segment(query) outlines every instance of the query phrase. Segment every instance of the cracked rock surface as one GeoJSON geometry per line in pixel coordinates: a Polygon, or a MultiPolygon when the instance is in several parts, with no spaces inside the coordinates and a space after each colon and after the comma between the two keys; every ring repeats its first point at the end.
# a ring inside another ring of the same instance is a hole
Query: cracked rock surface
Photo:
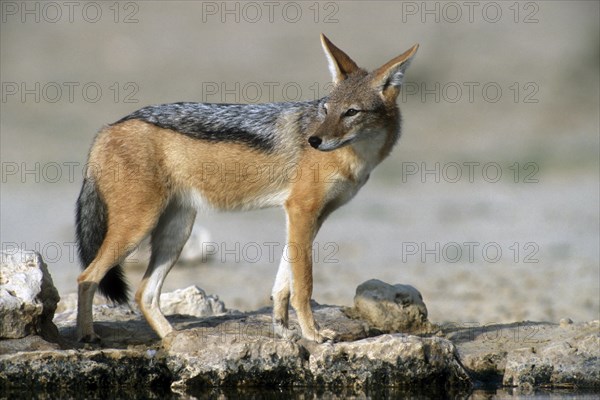
{"type": "MultiPolygon", "coordinates": [[[[48,322],[32,323],[24,313],[20,333],[0,339],[0,395],[59,390],[61,396],[74,396],[88,391],[108,396],[122,396],[132,394],[154,397],[172,393],[188,393],[209,388],[276,388],[280,391],[301,387],[312,388],[322,394],[341,387],[347,396],[370,394],[383,390],[382,395],[398,394],[398,390],[425,390],[429,393],[467,393],[472,386],[515,387],[525,390],[540,388],[600,388],[600,333],[598,321],[574,324],[569,319],[557,324],[533,322],[479,326],[436,325],[427,320],[426,308],[416,289],[377,281],[368,281],[358,290],[371,313],[366,317],[364,304],[350,308],[313,304],[315,317],[320,326],[337,332],[337,341],[320,344],[304,340],[292,341],[279,338],[273,335],[270,307],[247,313],[229,310],[217,298],[193,287],[166,296],[176,313],[167,317],[177,330],[161,341],[136,309],[125,306],[94,305],[95,330],[103,338],[99,345],[81,345],[75,341],[76,301],[69,295],[51,323],[50,334],[43,334],[48,322]],[[398,315],[404,327],[403,332],[394,332],[392,320],[383,312],[384,308],[407,315],[398,315]]],[[[6,289],[7,283],[16,282],[15,274],[25,274],[18,282],[35,281],[40,288],[35,296],[28,291],[23,292],[39,309],[36,314],[42,321],[54,312],[58,296],[48,275],[44,278],[43,263],[35,253],[27,253],[24,263],[2,261],[2,305],[11,304],[14,291],[6,289]]],[[[294,311],[290,315],[291,327],[298,326],[294,311]]],[[[3,321],[3,332],[9,332],[8,319],[3,321]]],[[[15,326],[19,325],[18,314],[12,313],[11,321],[16,318],[15,326]]]]}

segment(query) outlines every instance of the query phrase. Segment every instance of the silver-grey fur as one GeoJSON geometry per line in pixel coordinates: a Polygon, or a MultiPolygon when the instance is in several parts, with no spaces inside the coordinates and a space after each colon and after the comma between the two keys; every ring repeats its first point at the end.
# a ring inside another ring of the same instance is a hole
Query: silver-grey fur
{"type": "Polygon", "coordinates": [[[317,116],[319,106],[325,99],[311,101],[252,104],[225,104],[182,102],[148,106],[138,110],[117,121],[113,125],[136,119],[149,123],[162,128],[169,129],[199,139],[211,141],[229,141],[236,142],[250,146],[255,149],[271,153],[277,146],[278,127],[277,122],[282,115],[287,114],[297,115],[300,131],[308,137],[307,129],[317,116]]]}

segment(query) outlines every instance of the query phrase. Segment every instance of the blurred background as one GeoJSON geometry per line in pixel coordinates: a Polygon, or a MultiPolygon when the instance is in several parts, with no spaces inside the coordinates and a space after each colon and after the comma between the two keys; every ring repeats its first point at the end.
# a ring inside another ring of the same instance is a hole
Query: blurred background
{"type": "MultiPolygon", "coordinates": [[[[19,247],[41,251],[61,295],[74,292],[79,269],[74,242],[74,209],[90,145],[98,129],[145,105],[181,101],[218,102],[258,102],[308,100],[327,95],[330,78],[318,37],[321,31],[365,68],[374,69],[417,43],[422,46],[408,71],[399,101],[404,119],[402,139],[390,158],[377,168],[357,198],[328,218],[315,243],[315,301],[351,306],[356,286],[370,278],[413,285],[421,291],[433,322],[510,322],[522,320],[556,321],[567,316],[576,321],[597,319],[600,311],[599,222],[599,77],[600,43],[598,2],[414,2],[410,1],[244,2],[157,1],[147,2],[6,2],[1,2],[0,71],[2,90],[0,129],[1,141],[0,243],[7,252],[19,247]]],[[[221,298],[229,308],[249,310],[270,304],[269,296],[284,242],[284,212],[274,209],[236,214],[199,215],[197,223],[212,255],[206,262],[190,261],[176,266],[166,280],[165,291],[196,284],[221,298]]],[[[138,283],[144,268],[134,266],[127,271],[134,286],[138,283]]]]}

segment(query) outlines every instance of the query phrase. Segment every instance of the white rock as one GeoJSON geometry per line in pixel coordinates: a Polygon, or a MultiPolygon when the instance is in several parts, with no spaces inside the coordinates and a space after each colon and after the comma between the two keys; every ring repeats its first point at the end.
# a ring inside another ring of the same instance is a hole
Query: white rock
{"type": "Polygon", "coordinates": [[[190,286],[190,287],[176,290],[172,292],[161,294],[160,301],[163,314],[168,315],[178,314],[183,315],[188,315],[198,317],[202,317],[222,314],[226,312],[225,304],[215,295],[206,295],[204,290],[196,286],[190,286]]]}
{"type": "Polygon", "coordinates": [[[40,255],[33,251],[19,250],[14,252],[0,252],[0,339],[21,338],[33,334],[42,334],[45,327],[51,324],[59,297],[57,290],[54,286],[49,272],[40,255]]]}

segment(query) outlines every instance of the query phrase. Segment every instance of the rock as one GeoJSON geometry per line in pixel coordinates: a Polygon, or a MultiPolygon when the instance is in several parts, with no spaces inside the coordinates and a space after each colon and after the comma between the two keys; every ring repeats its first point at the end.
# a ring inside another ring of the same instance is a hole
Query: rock
{"type": "Polygon", "coordinates": [[[507,386],[516,386],[530,388],[534,388],[542,386],[557,387],[600,387],[600,334],[598,330],[599,325],[596,323],[581,325],[578,330],[564,339],[547,343],[534,345],[514,350],[508,353],[503,379],[503,384],[507,386]]]}
{"type": "Polygon", "coordinates": [[[458,359],[454,345],[448,340],[441,338],[423,338],[401,334],[393,334],[374,337],[352,342],[346,342],[320,345],[311,353],[309,362],[311,371],[318,385],[335,386],[373,387],[382,386],[454,388],[470,387],[470,378],[458,359]]]}
{"type": "MultiPolygon", "coordinates": [[[[95,331],[102,339],[102,343],[103,347],[109,347],[120,348],[135,345],[153,345],[159,341],[158,335],[151,329],[139,310],[132,309],[126,305],[103,305],[93,305],[94,325],[95,331]]],[[[72,309],[56,315],[54,321],[63,337],[67,338],[73,341],[73,346],[77,346],[76,342],[76,327],[77,309],[72,309]]]]}
{"type": "Polygon", "coordinates": [[[176,314],[187,315],[198,317],[210,316],[224,314],[226,310],[224,303],[218,299],[218,296],[211,295],[207,296],[203,290],[196,286],[191,286],[187,288],[176,290],[172,292],[161,294],[160,299],[161,309],[164,315],[170,315],[176,314]]]}
{"type": "MultiPolygon", "coordinates": [[[[206,295],[204,290],[194,285],[183,289],[179,289],[172,292],[162,293],[160,299],[162,312],[166,315],[170,315],[179,314],[200,317],[224,314],[227,310],[224,303],[215,295],[206,295]]],[[[57,313],[75,310],[77,307],[77,293],[70,293],[61,297],[57,307],[57,313]]],[[[106,305],[106,299],[98,294],[94,298],[94,305],[99,306],[106,305]]],[[[138,307],[132,301],[131,307],[138,307]]]]}
{"type": "MultiPolygon", "coordinates": [[[[102,344],[82,346],[75,342],[75,310],[68,310],[55,316],[61,335],[68,340],[61,344],[61,348],[36,336],[0,341],[0,398],[16,393],[26,396],[41,390],[50,391],[57,397],[80,397],[92,392],[107,397],[139,396],[153,398],[171,396],[173,392],[200,397],[217,393],[215,387],[240,388],[257,387],[291,391],[293,387],[312,388],[316,394],[335,393],[343,386],[345,397],[393,397],[407,394],[393,390],[415,390],[433,397],[443,396],[447,391],[465,397],[472,382],[479,386],[517,386],[523,390],[550,386],[564,388],[600,388],[599,322],[558,324],[526,322],[480,326],[470,324],[441,326],[434,337],[422,337],[403,333],[385,334],[368,322],[337,306],[324,306],[313,303],[315,319],[320,326],[338,333],[338,342],[319,344],[302,339],[295,342],[274,337],[270,307],[247,313],[229,311],[217,316],[197,317],[178,311],[167,318],[177,330],[162,340],[155,334],[139,312],[126,306],[94,305],[95,328],[102,338],[102,344]]],[[[168,296],[190,306],[199,296],[209,299],[200,288],[193,287],[168,296]]],[[[375,287],[383,288],[383,293],[394,293],[402,288],[375,282],[375,287]]],[[[409,304],[419,309],[414,290],[407,290],[411,295],[409,304]]],[[[296,314],[290,311],[290,326],[298,327],[296,314]]],[[[210,302],[204,303],[214,311],[218,306],[210,302]]],[[[418,315],[426,315],[422,308],[418,315]]]]}
{"type": "Polygon", "coordinates": [[[599,321],[585,323],[561,325],[526,321],[512,324],[494,324],[483,326],[444,327],[445,335],[456,344],[461,360],[473,379],[485,383],[519,387],[527,390],[542,387],[582,388],[591,387],[600,387],[600,340],[599,321]]]}
{"type": "Polygon", "coordinates": [[[0,355],[21,352],[27,352],[43,350],[57,350],[61,348],[57,344],[48,342],[43,339],[39,336],[31,335],[24,338],[18,339],[10,339],[0,340],[0,355]]]}
{"type": "Polygon", "coordinates": [[[559,325],[562,327],[565,327],[574,323],[573,322],[570,318],[563,318],[559,321],[559,325]]]}
{"type": "Polygon", "coordinates": [[[240,324],[234,323],[215,330],[193,329],[177,332],[167,337],[163,342],[166,351],[169,369],[177,372],[177,380],[172,384],[176,388],[197,388],[217,386],[290,386],[307,382],[306,362],[308,357],[307,351],[296,342],[261,335],[264,331],[265,326],[256,326],[249,329],[240,329],[240,324]]]}
{"type": "MultiPolygon", "coordinates": [[[[244,386],[283,387],[304,386],[335,387],[339,385],[351,385],[359,394],[370,388],[380,389],[384,386],[425,385],[442,389],[447,386],[456,385],[463,387],[469,384],[468,376],[457,361],[454,346],[450,341],[440,338],[422,338],[405,335],[389,335],[363,340],[370,333],[366,322],[348,318],[341,307],[313,304],[316,321],[324,328],[333,329],[347,342],[318,344],[304,340],[296,342],[274,337],[269,307],[250,313],[229,312],[223,315],[201,318],[178,314],[167,318],[178,330],[161,341],[153,332],[140,314],[125,307],[94,306],[96,331],[103,337],[103,345],[111,348],[105,357],[101,359],[97,349],[81,351],[78,361],[68,352],[31,351],[22,359],[14,355],[0,356],[0,386],[10,384],[20,374],[30,374],[31,360],[47,360],[38,364],[39,370],[33,374],[38,381],[63,387],[88,387],[97,381],[126,388],[135,379],[140,379],[140,386],[149,383],[134,370],[132,377],[126,379],[111,369],[117,359],[126,365],[146,371],[162,371],[162,377],[156,377],[154,382],[166,382],[175,390],[181,392],[216,386],[244,386]],[[70,381],[78,368],[83,376],[70,381]],[[96,377],[84,376],[93,372],[96,377]],[[65,370],[67,361],[72,364],[65,370]]],[[[63,335],[75,339],[75,309],[56,315],[57,323],[63,335]]],[[[291,326],[297,326],[296,314],[290,311],[291,326]]]]}
{"type": "MultiPolygon", "coordinates": [[[[174,386],[192,388],[215,386],[306,386],[317,385],[321,387],[340,386],[352,386],[356,388],[365,388],[381,386],[427,386],[441,388],[446,386],[467,387],[471,381],[457,358],[454,345],[444,338],[422,338],[400,334],[387,335],[350,342],[317,344],[305,341],[294,342],[274,337],[269,316],[264,315],[224,320],[212,326],[188,329],[173,333],[163,340],[164,350],[167,354],[169,370],[179,371],[174,386]]],[[[344,316],[340,309],[324,314],[344,316]]],[[[323,325],[317,311],[317,320],[323,325]]]]}
{"type": "MultiPolygon", "coordinates": [[[[335,306],[323,306],[319,305],[314,301],[312,305],[315,318],[319,325],[324,328],[333,330],[336,334],[336,341],[350,341],[359,340],[373,335],[370,328],[369,324],[364,321],[357,319],[349,318],[347,311],[344,308],[335,306]]],[[[295,311],[290,314],[295,317],[295,311]]]]}
{"type": "Polygon", "coordinates": [[[372,279],[363,283],[357,287],[354,299],[354,308],[348,311],[352,315],[366,321],[373,327],[383,332],[426,333],[431,333],[434,329],[427,319],[427,308],[418,290],[412,286],[399,284],[391,285],[376,279],[372,279]]]}
{"type": "MultiPolygon", "coordinates": [[[[122,341],[122,337],[134,338],[129,342],[134,344],[149,343],[157,340],[158,336],[151,330],[135,303],[125,305],[103,304],[106,300],[101,296],[97,295],[94,300],[93,311],[96,332],[103,338],[106,344],[110,343],[116,345],[122,341]]],[[[201,317],[236,313],[236,311],[227,311],[223,302],[213,295],[206,296],[204,290],[195,286],[161,294],[161,309],[166,316],[175,315],[201,317]]],[[[77,313],[77,293],[72,293],[63,297],[59,303],[58,308],[60,312],[56,314],[54,321],[64,336],[74,336],[77,313]]]]}
{"type": "Polygon", "coordinates": [[[0,339],[14,338],[21,338],[29,335],[38,334],[48,337],[56,336],[56,329],[52,323],[57,303],[60,299],[49,272],[40,255],[33,251],[20,250],[13,252],[0,251],[0,339]]]}
{"type": "Polygon", "coordinates": [[[5,389],[11,389],[14,394],[16,390],[28,390],[35,394],[44,391],[58,397],[86,397],[93,393],[95,397],[101,394],[110,398],[128,397],[132,394],[139,396],[152,389],[167,392],[172,377],[164,362],[155,359],[156,352],[149,352],[145,350],[127,350],[105,349],[82,352],[75,350],[22,352],[9,355],[0,356],[0,394],[5,389]],[[66,392],[61,396],[61,390],[66,392]]]}

